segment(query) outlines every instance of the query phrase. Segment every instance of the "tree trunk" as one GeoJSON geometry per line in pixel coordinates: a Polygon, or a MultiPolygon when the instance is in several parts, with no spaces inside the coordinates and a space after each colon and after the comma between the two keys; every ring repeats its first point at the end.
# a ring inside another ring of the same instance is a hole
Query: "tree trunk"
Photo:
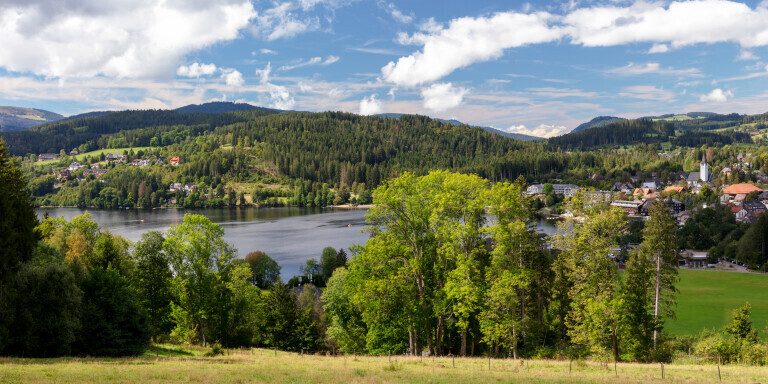
{"type": "Polygon", "coordinates": [[[513,324],[512,331],[512,340],[513,354],[513,358],[516,359],[518,358],[518,344],[516,328],[513,324]]]}
{"type": "Polygon", "coordinates": [[[653,343],[654,351],[656,348],[657,343],[658,323],[659,304],[660,298],[660,276],[661,256],[659,251],[657,254],[655,289],[654,319],[653,343]]]}
{"type": "Polygon", "coordinates": [[[617,330],[615,327],[612,332],[613,352],[614,358],[614,362],[618,362],[618,343],[617,330]]]}
{"type": "Polygon", "coordinates": [[[466,355],[467,337],[467,330],[468,329],[464,328],[461,333],[461,344],[460,355],[463,357],[467,356],[466,355]]]}

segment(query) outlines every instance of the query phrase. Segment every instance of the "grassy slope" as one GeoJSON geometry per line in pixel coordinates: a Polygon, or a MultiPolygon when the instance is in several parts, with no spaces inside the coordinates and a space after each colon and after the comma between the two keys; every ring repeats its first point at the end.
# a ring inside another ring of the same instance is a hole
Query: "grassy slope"
{"type": "MultiPolygon", "coordinates": [[[[492,359],[490,372],[487,358],[456,359],[454,368],[451,358],[424,359],[393,356],[391,364],[387,357],[353,357],[298,356],[294,353],[278,352],[276,357],[270,350],[242,351],[232,350],[226,355],[213,358],[199,356],[199,350],[188,355],[111,359],[75,358],[51,359],[0,359],[0,383],[94,383],[213,383],[371,383],[394,382],[435,383],[484,383],[488,382],[553,383],[637,383],[662,382],[659,364],[618,363],[616,378],[611,365],[602,366],[598,363],[573,362],[573,371],[569,373],[569,361],[492,359]]],[[[677,363],[665,366],[666,382],[691,383],[718,382],[717,366],[677,363]]],[[[768,382],[768,367],[745,367],[732,365],[720,367],[723,380],[729,382],[768,382]]]]}
{"type": "Polygon", "coordinates": [[[695,334],[706,328],[710,329],[722,327],[730,322],[732,311],[748,301],[752,306],[752,321],[756,329],[764,336],[768,318],[768,275],[700,270],[680,270],[678,305],[676,310],[677,320],[667,322],[666,328],[670,333],[678,335],[689,334],[695,334]]]}
{"type": "MultiPolygon", "coordinates": [[[[77,161],[82,161],[87,155],[92,157],[100,155],[102,153],[106,154],[117,153],[121,154],[125,151],[129,152],[132,148],[135,153],[141,150],[145,151],[151,147],[135,147],[131,148],[129,147],[124,148],[100,149],[84,153],[74,156],[77,161]]],[[[50,161],[37,162],[34,164],[43,165],[50,164],[58,162],[60,160],[48,160],[50,161]]]]}

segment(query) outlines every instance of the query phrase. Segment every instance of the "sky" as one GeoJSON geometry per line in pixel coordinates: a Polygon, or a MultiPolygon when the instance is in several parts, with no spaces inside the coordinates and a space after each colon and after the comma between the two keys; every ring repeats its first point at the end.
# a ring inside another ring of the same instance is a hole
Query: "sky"
{"type": "Polygon", "coordinates": [[[415,113],[544,137],[560,135],[599,115],[633,117],[698,111],[751,114],[768,112],[768,1],[683,1],[563,0],[530,2],[477,0],[410,1],[344,0],[1,0],[0,9],[0,104],[43,109],[67,115],[99,110],[166,109],[212,101],[237,101],[278,109],[312,111],[340,110],[368,115],[382,113],[415,113]]]}

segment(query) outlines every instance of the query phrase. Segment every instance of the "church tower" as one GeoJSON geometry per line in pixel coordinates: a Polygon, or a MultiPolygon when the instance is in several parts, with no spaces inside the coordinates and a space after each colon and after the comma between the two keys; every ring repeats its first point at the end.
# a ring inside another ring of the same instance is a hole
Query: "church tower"
{"type": "Polygon", "coordinates": [[[700,180],[705,183],[709,181],[709,178],[708,165],[706,161],[706,155],[703,155],[700,165],[700,180]]]}

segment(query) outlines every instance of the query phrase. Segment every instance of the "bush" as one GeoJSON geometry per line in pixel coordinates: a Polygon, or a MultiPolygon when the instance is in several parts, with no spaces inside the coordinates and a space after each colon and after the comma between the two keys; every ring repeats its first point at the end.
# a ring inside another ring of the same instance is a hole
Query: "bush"
{"type": "Polygon", "coordinates": [[[224,350],[220,344],[216,343],[211,346],[211,350],[205,353],[206,358],[207,357],[213,357],[224,354],[224,350]]]}
{"type": "Polygon", "coordinates": [[[696,354],[701,357],[717,362],[719,358],[722,364],[726,364],[737,359],[739,355],[739,345],[732,339],[723,337],[720,333],[716,333],[709,336],[706,336],[695,345],[696,354]]]}

